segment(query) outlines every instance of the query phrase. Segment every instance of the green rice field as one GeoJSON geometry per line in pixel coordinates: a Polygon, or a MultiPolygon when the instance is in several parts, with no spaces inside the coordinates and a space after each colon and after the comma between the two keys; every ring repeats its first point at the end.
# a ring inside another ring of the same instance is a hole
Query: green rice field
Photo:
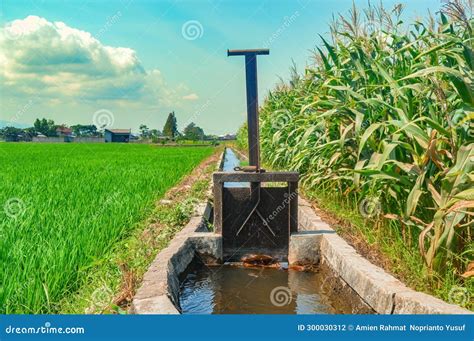
{"type": "Polygon", "coordinates": [[[152,209],[155,201],[213,152],[212,147],[187,147],[166,148],[147,145],[114,144],[21,144],[0,143],[0,313],[51,313],[58,312],[57,302],[79,290],[89,269],[106,259],[113,245],[134,231],[152,209]]]}

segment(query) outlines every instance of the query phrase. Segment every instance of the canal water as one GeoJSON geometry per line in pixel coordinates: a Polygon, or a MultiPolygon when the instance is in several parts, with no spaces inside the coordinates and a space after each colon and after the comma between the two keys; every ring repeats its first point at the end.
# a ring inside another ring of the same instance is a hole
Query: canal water
{"type": "MultiPolygon", "coordinates": [[[[344,303],[332,301],[330,296],[325,295],[323,289],[327,276],[314,271],[307,272],[290,269],[263,267],[245,267],[241,264],[236,263],[212,266],[207,266],[195,259],[188,268],[180,277],[180,307],[183,314],[327,314],[346,313],[351,311],[351,307],[344,303]]],[[[231,172],[240,165],[240,160],[232,149],[226,148],[222,171],[231,172]]],[[[226,182],[224,187],[250,187],[250,183],[226,182]]]]}
{"type": "Polygon", "coordinates": [[[316,272],[307,272],[259,267],[251,268],[233,265],[208,266],[196,263],[191,266],[182,276],[180,295],[180,304],[183,314],[331,314],[347,312],[347,307],[341,307],[331,302],[330,298],[320,293],[324,278],[316,272]]]}
{"type": "MultiPolygon", "coordinates": [[[[223,168],[222,170],[226,172],[233,172],[235,167],[236,167],[240,166],[241,162],[234,151],[230,148],[226,148],[225,151],[224,159],[223,168]]],[[[224,187],[250,187],[249,183],[243,182],[226,182],[225,184],[224,182],[224,187]]]]}

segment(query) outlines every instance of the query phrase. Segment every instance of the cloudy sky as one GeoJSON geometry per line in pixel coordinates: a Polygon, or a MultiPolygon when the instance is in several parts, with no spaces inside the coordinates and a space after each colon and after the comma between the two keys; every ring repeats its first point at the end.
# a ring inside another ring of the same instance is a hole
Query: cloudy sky
{"type": "MultiPolygon", "coordinates": [[[[107,124],[112,127],[137,129],[141,123],[161,130],[167,115],[172,109],[176,112],[180,128],[193,121],[204,128],[207,133],[220,134],[235,131],[245,119],[245,83],[243,57],[226,57],[227,48],[270,48],[270,55],[258,59],[260,101],[281,78],[287,78],[292,59],[301,71],[310,60],[311,50],[320,43],[318,34],[326,35],[332,14],[347,13],[353,0],[263,0],[204,0],[200,1],[122,0],[111,1],[98,0],[2,0],[0,11],[0,125],[13,124],[20,126],[30,126],[36,117],[46,117],[65,124],[107,124]]],[[[389,8],[399,2],[406,3],[405,18],[426,17],[427,11],[436,12],[442,4],[441,0],[382,1],[389,8]]],[[[367,4],[367,0],[355,1],[362,8],[367,4]]]]}

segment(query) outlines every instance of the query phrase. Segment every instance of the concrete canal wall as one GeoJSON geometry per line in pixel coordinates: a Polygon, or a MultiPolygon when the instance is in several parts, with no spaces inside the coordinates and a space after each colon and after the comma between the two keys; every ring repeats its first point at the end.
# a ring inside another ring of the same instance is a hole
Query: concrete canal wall
{"type": "MultiPolygon", "coordinates": [[[[298,232],[291,234],[288,257],[289,264],[317,266],[326,275],[328,288],[341,298],[353,302],[353,313],[402,314],[471,314],[473,313],[456,305],[450,304],[430,295],[412,290],[387,272],[371,263],[359,254],[327,224],[323,222],[306,200],[299,198],[298,211],[298,232]]],[[[134,297],[131,312],[137,314],[179,314],[179,276],[196,257],[206,264],[214,264],[222,262],[223,253],[222,246],[222,235],[207,231],[207,224],[212,218],[212,204],[208,202],[196,205],[195,213],[188,223],[175,237],[166,248],[159,253],[145,274],[142,284],[134,297]]],[[[220,160],[219,167],[223,166],[220,160]]]]}

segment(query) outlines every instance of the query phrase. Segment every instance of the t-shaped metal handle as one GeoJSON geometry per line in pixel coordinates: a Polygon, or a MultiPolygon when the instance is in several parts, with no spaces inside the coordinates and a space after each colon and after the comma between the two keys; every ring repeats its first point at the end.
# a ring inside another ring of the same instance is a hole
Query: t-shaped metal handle
{"type": "Polygon", "coordinates": [[[259,134],[258,105],[257,69],[256,55],[269,55],[269,49],[247,49],[245,50],[227,50],[227,56],[239,56],[241,55],[245,56],[246,72],[246,84],[247,106],[248,135],[249,159],[249,166],[255,166],[257,173],[260,169],[260,157],[259,134]]]}

